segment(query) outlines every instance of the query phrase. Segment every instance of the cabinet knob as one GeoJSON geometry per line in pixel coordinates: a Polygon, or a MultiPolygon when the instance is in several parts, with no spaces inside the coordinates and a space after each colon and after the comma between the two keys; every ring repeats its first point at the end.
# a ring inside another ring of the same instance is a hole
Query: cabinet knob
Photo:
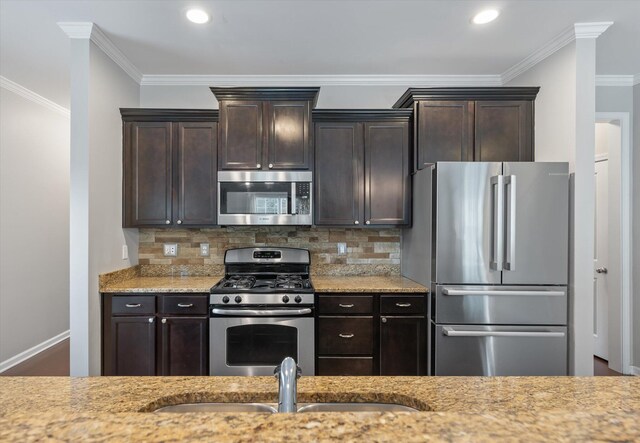
{"type": "Polygon", "coordinates": [[[182,220],[177,220],[177,224],[182,224],[182,220]]]}
{"type": "Polygon", "coordinates": [[[166,220],[165,223],[166,225],[167,223],[167,225],[171,223],[171,221],[170,220],[166,220]]]}
{"type": "Polygon", "coordinates": [[[272,169],[274,165],[271,163],[267,166],[271,169],[271,167],[272,169]]]}
{"type": "Polygon", "coordinates": [[[259,162],[256,166],[257,168],[261,168],[261,164],[259,162]]]}
{"type": "Polygon", "coordinates": [[[164,318],[160,321],[164,324],[166,324],[167,320],[168,319],[164,318]]]}
{"type": "Polygon", "coordinates": [[[365,223],[366,225],[370,225],[370,221],[368,219],[365,223]]]}
{"type": "Polygon", "coordinates": [[[150,323],[153,323],[154,322],[154,318],[152,317],[148,319],[149,324],[150,323]]]}
{"type": "Polygon", "coordinates": [[[387,323],[387,318],[383,317],[381,319],[382,324],[383,323],[387,323]]]}
{"type": "Polygon", "coordinates": [[[359,221],[357,220],[355,220],[354,223],[355,225],[359,225],[359,221]]]}

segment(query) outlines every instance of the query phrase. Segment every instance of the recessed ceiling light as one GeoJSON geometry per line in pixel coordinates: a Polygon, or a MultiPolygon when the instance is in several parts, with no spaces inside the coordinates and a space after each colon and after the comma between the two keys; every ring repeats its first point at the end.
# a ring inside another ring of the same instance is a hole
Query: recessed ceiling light
{"type": "Polygon", "coordinates": [[[201,24],[205,23],[209,21],[209,15],[204,11],[200,9],[189,9],[186,13],[186,17],[192,22],[194,23],[201,24]]]}
{"type": "Polygon", "coordinates": [[[485,10],[475,15],[471,21],[475,24],[485,24],[490,22],[494,20],[499,16],[500,12],[494,9],[488,9],[490,10],[485,10]]]}

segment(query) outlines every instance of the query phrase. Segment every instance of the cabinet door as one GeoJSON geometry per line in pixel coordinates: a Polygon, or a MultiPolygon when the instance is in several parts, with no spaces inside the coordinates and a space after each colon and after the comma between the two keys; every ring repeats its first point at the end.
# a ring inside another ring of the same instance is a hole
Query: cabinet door
{"type": "Polygon", "coordinates": [[[208,375],[208,317],[165,317],[161,319],[160,360],[159,368],[160,375],[169,376],[195,376],[208,375]]]}
{"type": "Polygon", "coordinates": [[[533,101],[477,101],[475,107],[475,138],[474,161],[533,161],[533,130],[532,115],[533,101]]]}
{"type": "Polygon", "coordinates": [[[219,159],[219,169],[261,169],[264,142],[263,125],[263,101],[239,101],[237,102],[220,102],[219,159]]]}
{"type": "Polygon", "coordinates": [[[402,225],[409,224],[411,203],[410,197],[409,148],[409,127],[407,122],[378,122],[364,124],[364,139],[365,148],[364,152],[365,182],[364,192],[365,200],[365,225],[402,225]]]}
{"type": "Polygon", "coordinates": [[[131,122],[125,124],[124,158],[124,227],[151,226],[170,224],[172,216],[172,176],[173,146],[172,124],[168,122],[131,122]]]}
{"type": "Polygon", "coordinates": [[[380,375],[387,376],[395,376],[426,375],[426,321],[424,316],[418,317],[402,317],[382,316],[380,322],[380,375]]]}
{"type": "Polygon", "coordinates": [[[438,161],[473,161],[473,123],[474,103],[470,101],[455,101],[422,101],[417,104],[417,116],[416,165],[417,169],[423,169],[430,163],[434,163],[438,161]]]}
{"type": "Polygon", "coordinates": [[[273,101],[268,104],[269,114],[269,134],[268,169],[310,169],[310,137],[309,132],[310,110],[310,103],[305,101],[273,101]]]}
{"type": "Polygon", "coordinates": [[[346,122],[337,123],[329,122],[317,122],[315,126],[315,225],[358,225],[362,222],[361,217],[364,211],[362,158],[364,145],[362,125],[358,123],[346,122]]]}
{"type": "Polygon", "coordinates": [[[138,317],[115,317],[111,318],[111,333],[110,340],[107,344],[106,355],[109,361],[105,366],[105,375],[118,376],[151,376],[156,375],[156,329],[155,318],[150,316],[138,317]]]}
{"type": "Polygon", "coordinates": [[[178,141],[177,146],[176,203],[177,214],[174,218],[175,223],[185,225],[214,225],[216,221],[216,183],[217,161],[217,122],[184,122],[177,124],[178,141]]]}

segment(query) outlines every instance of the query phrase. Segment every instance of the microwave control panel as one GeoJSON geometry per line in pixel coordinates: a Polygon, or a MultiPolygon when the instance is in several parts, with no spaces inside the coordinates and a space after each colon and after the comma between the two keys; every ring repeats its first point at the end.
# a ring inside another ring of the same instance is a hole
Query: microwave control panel
{"type": "Polygon", "coordinates": [[[311,182],[296,182],[296,197],[300,199],[309,199],[310,195],[311,182]]]}

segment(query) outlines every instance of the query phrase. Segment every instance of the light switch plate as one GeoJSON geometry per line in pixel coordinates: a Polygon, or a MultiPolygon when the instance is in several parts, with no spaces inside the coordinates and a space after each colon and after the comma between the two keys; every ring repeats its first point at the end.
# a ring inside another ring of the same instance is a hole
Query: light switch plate
{"type": "Polygon", "coordinates": [[[210,244],[208,243],[200,243],[200,256],[208,257],[210,254],[210,244]]]}
{"type": "Polygon", "coordinates": [[[347,253],[347,247],[346,243],[342,243],[344,242],[340,243],[337,243],[338,256],[339,255],[346,255],[347,253]]]}
{"type": "Polygon", "coordinates": [[[177,253],[178,247],[177,243],[165,243],[167,244],[163,244],[163,248],[164,256],[177,257],[177,253]]]}
{"type": "Polygon", "coordinates": [[[127,245],[123,245],[122,248],[122,260],[127,260],[129,256],[128,255],[128,247],[127,245]]]}

